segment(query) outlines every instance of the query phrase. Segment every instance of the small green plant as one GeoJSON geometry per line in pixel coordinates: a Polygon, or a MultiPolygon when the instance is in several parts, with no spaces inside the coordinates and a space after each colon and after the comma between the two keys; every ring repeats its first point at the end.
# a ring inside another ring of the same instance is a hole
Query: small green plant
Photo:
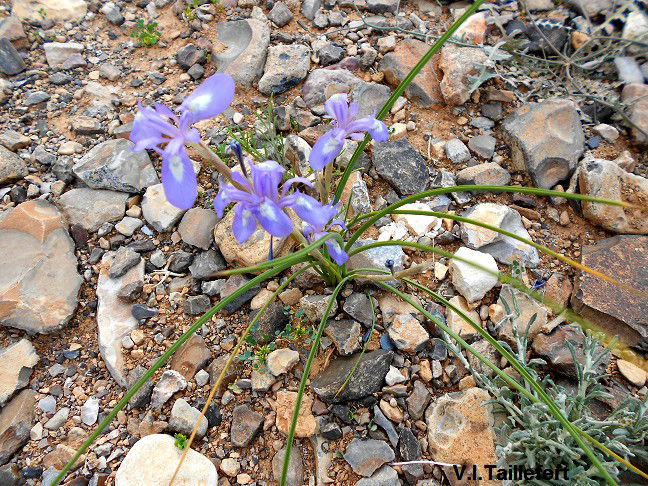
{"type": "Polygon", "coordinates": [[[38,13],[43,20],[46,19],[47,15],[46,9],[43,7],[41,7],[38,11],[38,13]]]}
{"type": "Polygon", "coordinates": [[[251,362],[254,369],[261,370],[265,368],[268,355],[277,348],[275,342],[271,342],[262,345],[257,342],[259,341],[250,334],[246,339],[246,343],[253,348],[252,350],[248,349],[241,353],[238,357],[240,361],[244,361],[251,362]]]}
{"type": "Polygon", "coordinates": [[[187,444],[188,439],[185,435],[180,433],[176,433],[174,436],[175,439],[174,444],[175,447],[181,450],[184,450],[187,444]]]}
{"type": "MultiPolygon", "coordinates": [[[[528,331],[522,334],[517,332],[520,313],[514,294],[512,308],[505,304],[507,314],[504,319],[510,321],[517,347],[515,353],[508,344],[501,342],[503,346],[516,355],[517,359],[553,399],[565,416],[580,426],[583,431],[625,459],[645,461],[648,457],[648,451],[645,446],[648,435],[648,396],[642,402],[629,396],[611,413],[603,418],[592,413],[594,401],[614,398],[602,384],[608,376],[600,371],[610,349],[601,347],[596,339],[589,335],[584,336],[581,353],[577,353],[571,342],[567,342],[574,361],[577,380],[575,389],[569,389],[563,384],[554,382],[550,376],[541,377],[536,368],[547,363],[540,359],[528,359],[528,331]]],[[[570,484],[594,486],[601,484],[596,470],[589,464],[581,447],[553,417],[544,403],[529,398],[508,386],[499,376],[491,376],[472,366],[453,342],[445,335],[443,341],[446,346],[471,371],[479,386],[487,390],[493,397],[494,412],[503,414],[507,418],[496,425],[498,467],[521,466],[528,468],[539,466],[556,470],[566,467],[570,484]]],[[[620,475],[625,469],[622,465],[597,449],[593,451],[616,482],[624,484],[620,475]]],[[[553,485],[564,484],[564,479],[527,483],[553,485]]],[[[528,392],[539,398],[536,391],[527,386],[528,392]]]]}
{"type": "Polygon", "coordinates": [[[160,41],[161,33],[157,30],[158,22],[151,22],[145,23],[143,19],[138,19],[136,25],[136,26],[131,33],[131,37],[137,39],[141,45],[148,47],[155,45],[160,41]]]}

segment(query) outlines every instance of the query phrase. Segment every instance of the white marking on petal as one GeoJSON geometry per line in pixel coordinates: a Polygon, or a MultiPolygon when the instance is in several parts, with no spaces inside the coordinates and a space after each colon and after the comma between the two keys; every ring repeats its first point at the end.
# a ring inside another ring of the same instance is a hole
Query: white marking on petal
{"type": "Polygon", "coordinates": [[[303,197],[299,197],[295,203],[295,205],[299,206],[305,209],[311,210],[314,209],[311,201],[310,200],[303,197]]]}
{"type": "Polygon", "coordinates": [[[336,152],[338,149],[338,145],[337,140],[333,137],[330,138],[330,139],[325,142],[323,149],[323,153],[328,154],[336,152]]]}
{"type": "Polygon", "coordinates": [[[201,111],[207,108],[211,102],[212,98],[212,94],[206,93],[192,99],[188,104],[189,111],[196,112],[201,111]]]}
{"type": "Polygon", "coordinates": [[[242,221],[242,225],[245,227],[247,226],[249,221],[253,216],[251,211],[247,209],[245,209],[242,211],[242,215],[241,217],[242,221]]]}
{"type": "Polygon", "coordinates": [[[169,163],[169,167],[172,175],[176,181],[181,182],[184,176],[184,167],[182,163],[181,157],[175,155],[170,157],[169,163]]]}
{"type": "Polygon", "coordinates": [[[265,202],[264,202],[259,205],[259,210],[261,214],[262,215],[269,220],[273,221],[277,221],[278,220],[277,215],[274,209],[269,203],[265,202]]]}

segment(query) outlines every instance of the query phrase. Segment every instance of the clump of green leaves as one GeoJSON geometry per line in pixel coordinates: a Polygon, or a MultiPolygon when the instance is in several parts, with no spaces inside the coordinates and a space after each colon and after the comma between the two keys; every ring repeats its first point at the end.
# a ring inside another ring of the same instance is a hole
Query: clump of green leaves
{"type": "MultiPolygon", "coordinates": [[[[602,385],[608,376],[599,370],[610,349],[601,347],[591,335],[583,336],[582,352],[578,353],[572,343],[567,342],[574,361],[577,380],[575,388],[553,381],[549,375],[542,378],[537,370],[538,366],[547,364],[541,359],[528,359],[528,331],[521,335],[517,332],[517,320],[520,314],[513,295],[513,309],[507,307],[505,319],[511,322],[517,347],[515,352],[504,342],[499,343],[517,356],[519,361],[552,398],[565,416],[590,436],[627,460],[648,460],[648,396],[642,401],[629,396],[610,414],[602,418],[593,412],[594,402],[614,398],[602,385]]],[[[591,466],[583,450],[573,438],[552,415],[544,403],[532,400],[510,387],[498,376],[492,377],[471,366],[454,342],[445,335],[443,342],[471,371],[479,386],[487,390],[495,398],[491,401],[495,413],[503,414],[505,418],[496,425],[497,443],[497,456],[500,460],[500,467],[515,465],[531,468],[538,466],[555,470],[567,467],[570,484],[594,486],[602,484],[597,470],[591,466]]],[[[613,478],[620,484],[628,484],[619,477],[625,467],[596,448],[594,452],[613,478]]],[[[547,480],[528,484],[563,485],[564,480],[547,480]]],[[[527,384],[527,390],[537,397],[537,392],[527,384]]]]}
{"type": "Polygon", "coordinates": [[[266,333],[257,338],[258,332],[260,328],[258,322],[252,327],[251,332],[246,339],[249,348],[238,356],[239,360],[244,361],[251,362],[254,368],[258,370],[265,368],[268,355],[277,348],[276,340],[301,341],[307,345],[312,343],[316,336],[316,330],[305,323],[303,309],[299,309],[295,312],[289,305],[283,308],[284,313],[289,317],[290,321],[282,331],[275,331],[275,335],[272,337],[266,333]],[[259,339],[266,341],[270,341],[265,344],[261,344],[259,339]]]}
{"type": "Polygon", "coordinates": [[[238,356],[239,360],[251,362],[255,370],[264,369],[266,365],[268,355],[276,349],[276,344],[272,342],[265,344],[258,344],[258,341],[252,336],[248,336],[246,343],[251,346],[253,346],[252,350],[248,349],[246,350],[238,356]]]}
{"type": "Polygon", "coordinates": [[[136,26],[131,33],[131,37],[137,39],[139,43],[143,46],[149,47],[157,44],[160,41],[161,33],[157,30],[158,22],[151,22],[145,23],[143,19],[138,19],[136,25],[136,26]]]}
{"type": "Polygon", "coordinates": [[[43,7],[41,7],[38,11],[38,13],[43,20],[46,19],[47,15],[47,12],[45,8],[43,7]]]}
{"type": "Polygon", "coordinates": [[[181,450],[184,450],[186,446],[188,440],[186,436],[185,435],[180,433],[176,433],[174,436],[175,439],[174,444],[175,447],[181,450]]]}

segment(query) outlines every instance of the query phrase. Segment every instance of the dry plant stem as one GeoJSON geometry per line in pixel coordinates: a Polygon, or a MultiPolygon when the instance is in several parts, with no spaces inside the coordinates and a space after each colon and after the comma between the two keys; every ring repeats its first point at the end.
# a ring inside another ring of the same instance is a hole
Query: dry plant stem
{"type": "Polygon", "coordinates": [[[209,406],[213,400],[216,392],[219,388],[226,373],[252,328],[258,321],[263,313],[276,298],[291,282],[305,271],[314,265],[310,264],[297,271],[284,282],[278,288],[268,299],[244,331],[230,355],[223,369],[212,387],[204,405],[201,411],[201,414],[192,430],[184,449],[179,462],[170,481],[168,486],[172,486],[181,467],[184,462],[194,440],[200,423],[205,416],[209,406]]]}
{"type": "Polygon", "coordinates": [[[189,144],[206,158],[210,160],[214,165],[215,169],[235,187],[240,190],[248,192],[247,190],[238,183],[232,179],[232,171],[209,147],[205,142],[202,141],[198,144],[189,144]]]}

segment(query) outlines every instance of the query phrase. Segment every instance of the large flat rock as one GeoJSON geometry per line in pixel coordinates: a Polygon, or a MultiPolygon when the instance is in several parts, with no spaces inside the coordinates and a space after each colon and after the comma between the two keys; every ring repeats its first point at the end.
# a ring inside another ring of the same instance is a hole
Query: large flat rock
{"type": "Polygon", "coordinates": [[[131,150],[134,145],[131,141],[123,139],[115,139],[106,141],[94,147],[78,162],[74,165],[73,170],[76,175],[92,189],[105,189],[130,193],[136,193],[147,187],[160,183],[157,174],[146,151],[135,152],[131,150]]]}
{"type": "MultiPolygon", "coordinates": [[[[610,336],[617,335],[622,344],[648,350],[648,301],[645,296],[626,288],[608,282],[582,271],[575,281],[575,286],[571,301],[572,306],[576,312],[599,327],[610,336]]],[[[644,292],[648,289],[648,236],[620,235],[600,241],[596,244],[583,246],[581,263],[586,266],[618,280],[631,288],[644,292]]]]}
{"type": "MultiPolygon", "coordinates": [[[[169,435],[161,434],[153,434],[142,438],[131,448],[117,471],[115,478],[115,486],[167,486],[170,481],[184,451],[174,445],[174,438],[169,435]]],[[[218,476],[214,464],[205,456],[194,450],[189,450],[176,479],[177,484],[190,486],[218,486],[218,476]]]]}
{"type": "Polygon", "coordinates": [[[12,14],[24,21],[34,21],[39,22],[43,20],[42,12],[46,13],[46,18],[58,22],[63,22],[71,20],[79,20],[83,18],[87,11],[87,2],[83,0],[14,0],[12,7],[12,14]]]}
{"type": "Polygon", "coordinates": [[[213,54],[213,60],[219,72],[231,75],[237,84],[246,88],[250,88],[254,82],[262,76],[266,61],[268,48],[270,41],[270,29],[262,22],[255,19],[246,19],[219,23],[216,28],[217,34],[217,39],[214,43],[213,54]]]}
{"type": "Polygon", "coordinates": [[[131,312],[132,304],[120,297],[121,290],[133,285],[143,284],[145,263],[143,259],[124,274],[117,278],[111,278],[109,274],[111,265],[115,257],[115,252],[110,252],[103,256],[96,290],[98,302],[97,317],[100,352],[110,373],[121,386],[127,386],[126,372],[122,355],[122,340],[139,324],[131,312]]]}
{"type": "Polygon", "coordinates": [[[54,205],[42,200],[33,200],[21,204],[10,211],[0,221],[0,301],[0,324],[24,330],[31,333],[46,333],[56,331],[67,324],[77,306],[77,297],[82,280],[77,271],[77,261],[74,251],[74,244],[68,233],[67,228],[61,215],[54,205]]]}

